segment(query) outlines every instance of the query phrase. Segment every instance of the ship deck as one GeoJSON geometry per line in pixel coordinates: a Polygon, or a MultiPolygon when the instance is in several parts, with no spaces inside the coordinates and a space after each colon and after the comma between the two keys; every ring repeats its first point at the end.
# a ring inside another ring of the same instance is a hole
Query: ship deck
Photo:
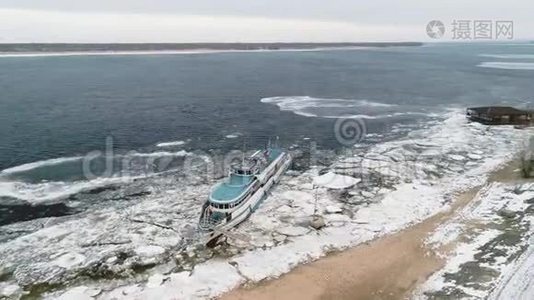
{"type": "MultiPolygon", "coordinates": [[[[212,191],[210,197],[210,201],[221,204],[225,204],[230,203],[237,200],[247,189],[254,179],[254,175],[245,175],[231,174],[228,180],[217,185],[212,191]]],[[[275,160],[284,152],[279,149],[270,149],[268,159],[269,163],[275,160]]]]}
{"type": "Polygon", "coordinates": [[[243,175],[231,174],[228,181],[221,183],[215,187],[210,196],[211,200],[218,203],[228,203],[233,201],[237,199],[241,194],[245,192],[249,185],[252,181],[254,176],[252,175],[243,175]]]}
{"type": "Polygon", "coordinates": [[[283,152],[281,149],[273,149],[271,148],[269,152],[269,158],[268,156],[269,162],[275,161],[274,160],[280,156],[283,152]]]}

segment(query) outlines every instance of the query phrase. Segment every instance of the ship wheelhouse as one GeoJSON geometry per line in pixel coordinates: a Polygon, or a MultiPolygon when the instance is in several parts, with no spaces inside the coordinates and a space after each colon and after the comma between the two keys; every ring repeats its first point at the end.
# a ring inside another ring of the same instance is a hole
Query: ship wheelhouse
{"type": "Polygon", "coordinates": [[[212,190],[209,197],[209,205],[214,211],[225,212],[231,211],[241,204],[257,186],[256,174],[259,174],[262,164],[263,164],[261,160],[252,156],[241,163],[242,164],[232,166],[229,176],[226,180],[216,185],[212,190]]]}

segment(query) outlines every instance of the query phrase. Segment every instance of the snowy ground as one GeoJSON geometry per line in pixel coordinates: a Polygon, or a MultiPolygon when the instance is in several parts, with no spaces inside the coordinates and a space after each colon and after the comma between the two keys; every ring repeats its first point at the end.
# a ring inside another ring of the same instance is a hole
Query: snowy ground
{"type": "Polygon", "coordinates": [[[214,297],[239,285],[279,276],[299,264],[315,260],[331,251],[359,244],[402,229],[446,209],[459,191],[484,184],[489,173],[508,160],[524,146],[530,132],[509,127],[489,127],[478,124],[467,124],[462,112],[452,112],[444,122],[412,133],[404,139],[351,150],[327,169],[313,168],[303,173],[289,172],[255,214],[235,231],[251,238],[250,243],[234,240],[213,249],[207,249],[195,242],[193,233],[201,205],[211,185],[201,180],[191,180],[184,184],[168,178],[154,178],[157,185],[149,195],[122,206],[108,205],[73,216],[32,221],[4,226],[3,230],[27,233],[0,244],[0,294],[17,299],[25,290],[49,298],[76,299],[189,299],[214,297]],[[314,177],[329,171],[362,179],[357,185],[342,193],[322,188],[313,191],[312,184],[314,177]],[[314,210],[314,192],[318,197],[318,206],[326,221],[326,227],[316,232],[308,225],[314,210]]]}
{"type": "Polygon", "coordinates": [[[518,259],[514,262],[502,273],[498,286],[490,295],[489,299],[497,299],[501,300],[516,299],[526,300],[531,299],[534,294],[534,237],[531,233],[528,250],[518,259]]]}
{"type": "Polygon", "coordinates": [[[431,276],[420,288],[415,294],[415,298],[429,299],[485,299],[491,294],[498,299],[527,299],[528,289],[532,289],[532,270],[528,271],[528,266],[532,264],[532,249],[526,251],[532,244],[531,236],[534,231],[534,184],[529,183],[521,184],[512,184],[494,183],[481,190],[471,204],[464,208],[458,216],[438,228],[427,242],[438,249],[449,246],[453,249],[450,253],[443,253],[447,260],[445,267],[431,276]],[[518,277],[517,271],[522,269],[523,276],[518,277]]]}

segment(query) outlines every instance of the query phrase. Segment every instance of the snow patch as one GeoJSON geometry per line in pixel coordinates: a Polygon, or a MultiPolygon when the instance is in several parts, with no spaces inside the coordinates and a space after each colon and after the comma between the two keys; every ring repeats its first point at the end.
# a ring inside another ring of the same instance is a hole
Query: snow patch
{"type": "Polygon", "coordinates": [[[134,250],[136,254],[142,257],[152,257],[156,256],[161,255],[165,253],[165,249],[163,247],[152,245],[147,245],[149,246],[145,246],[139,247],[134,250]]]}
{"type": "Polygon", "coordinates": [[[332,189],[345,189],[354,186],[362,180],[353,177],[337,174],[332,172],[328,172],[328,173],[318,176],[313,180],[313,185],[320,186],[332,189]]]}
{"type": "Polygon", "coordinates": [[[516,261],[508,268],[503,272],[503,276],[501,276],[498,288],[494,290],[488,299],[493,300],[526,299],[526,300],[534,294],[534,236],[532,236],[529,243],[530,245],[529,249],[516,261]]]}
{"type": "Polygon", "coordinates": [[[81,254],[73,252],[71,252],[62,255],[51,263],[67,269],[68,269],[81,264],[86,260],[85,256],[81,254]]]}

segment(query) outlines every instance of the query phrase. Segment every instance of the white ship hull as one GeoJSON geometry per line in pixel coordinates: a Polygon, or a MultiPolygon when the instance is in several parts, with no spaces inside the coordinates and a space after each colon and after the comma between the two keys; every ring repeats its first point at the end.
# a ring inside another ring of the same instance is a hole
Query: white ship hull
{"type": "Polygon", "coordinates": [[[238,225],[244,221],[258,208],[261,203],[267,196],[268,191],[278,182],[281,177],[291,164],[292,159],[289,153],[284,152],[265,169],[259,174],[255,176],[255,180],[248,195],[236,206],[231,208],[213,208],[208,200],[204,205],[198,228],[206,232],[205,241],[208,245],[214,242],[222,235],[232,228],[238,225]],[[225,218],[221,221],[217,223],[213,223],[206,215],[208,210],[217,211],[225,214],[225,218]]]}

